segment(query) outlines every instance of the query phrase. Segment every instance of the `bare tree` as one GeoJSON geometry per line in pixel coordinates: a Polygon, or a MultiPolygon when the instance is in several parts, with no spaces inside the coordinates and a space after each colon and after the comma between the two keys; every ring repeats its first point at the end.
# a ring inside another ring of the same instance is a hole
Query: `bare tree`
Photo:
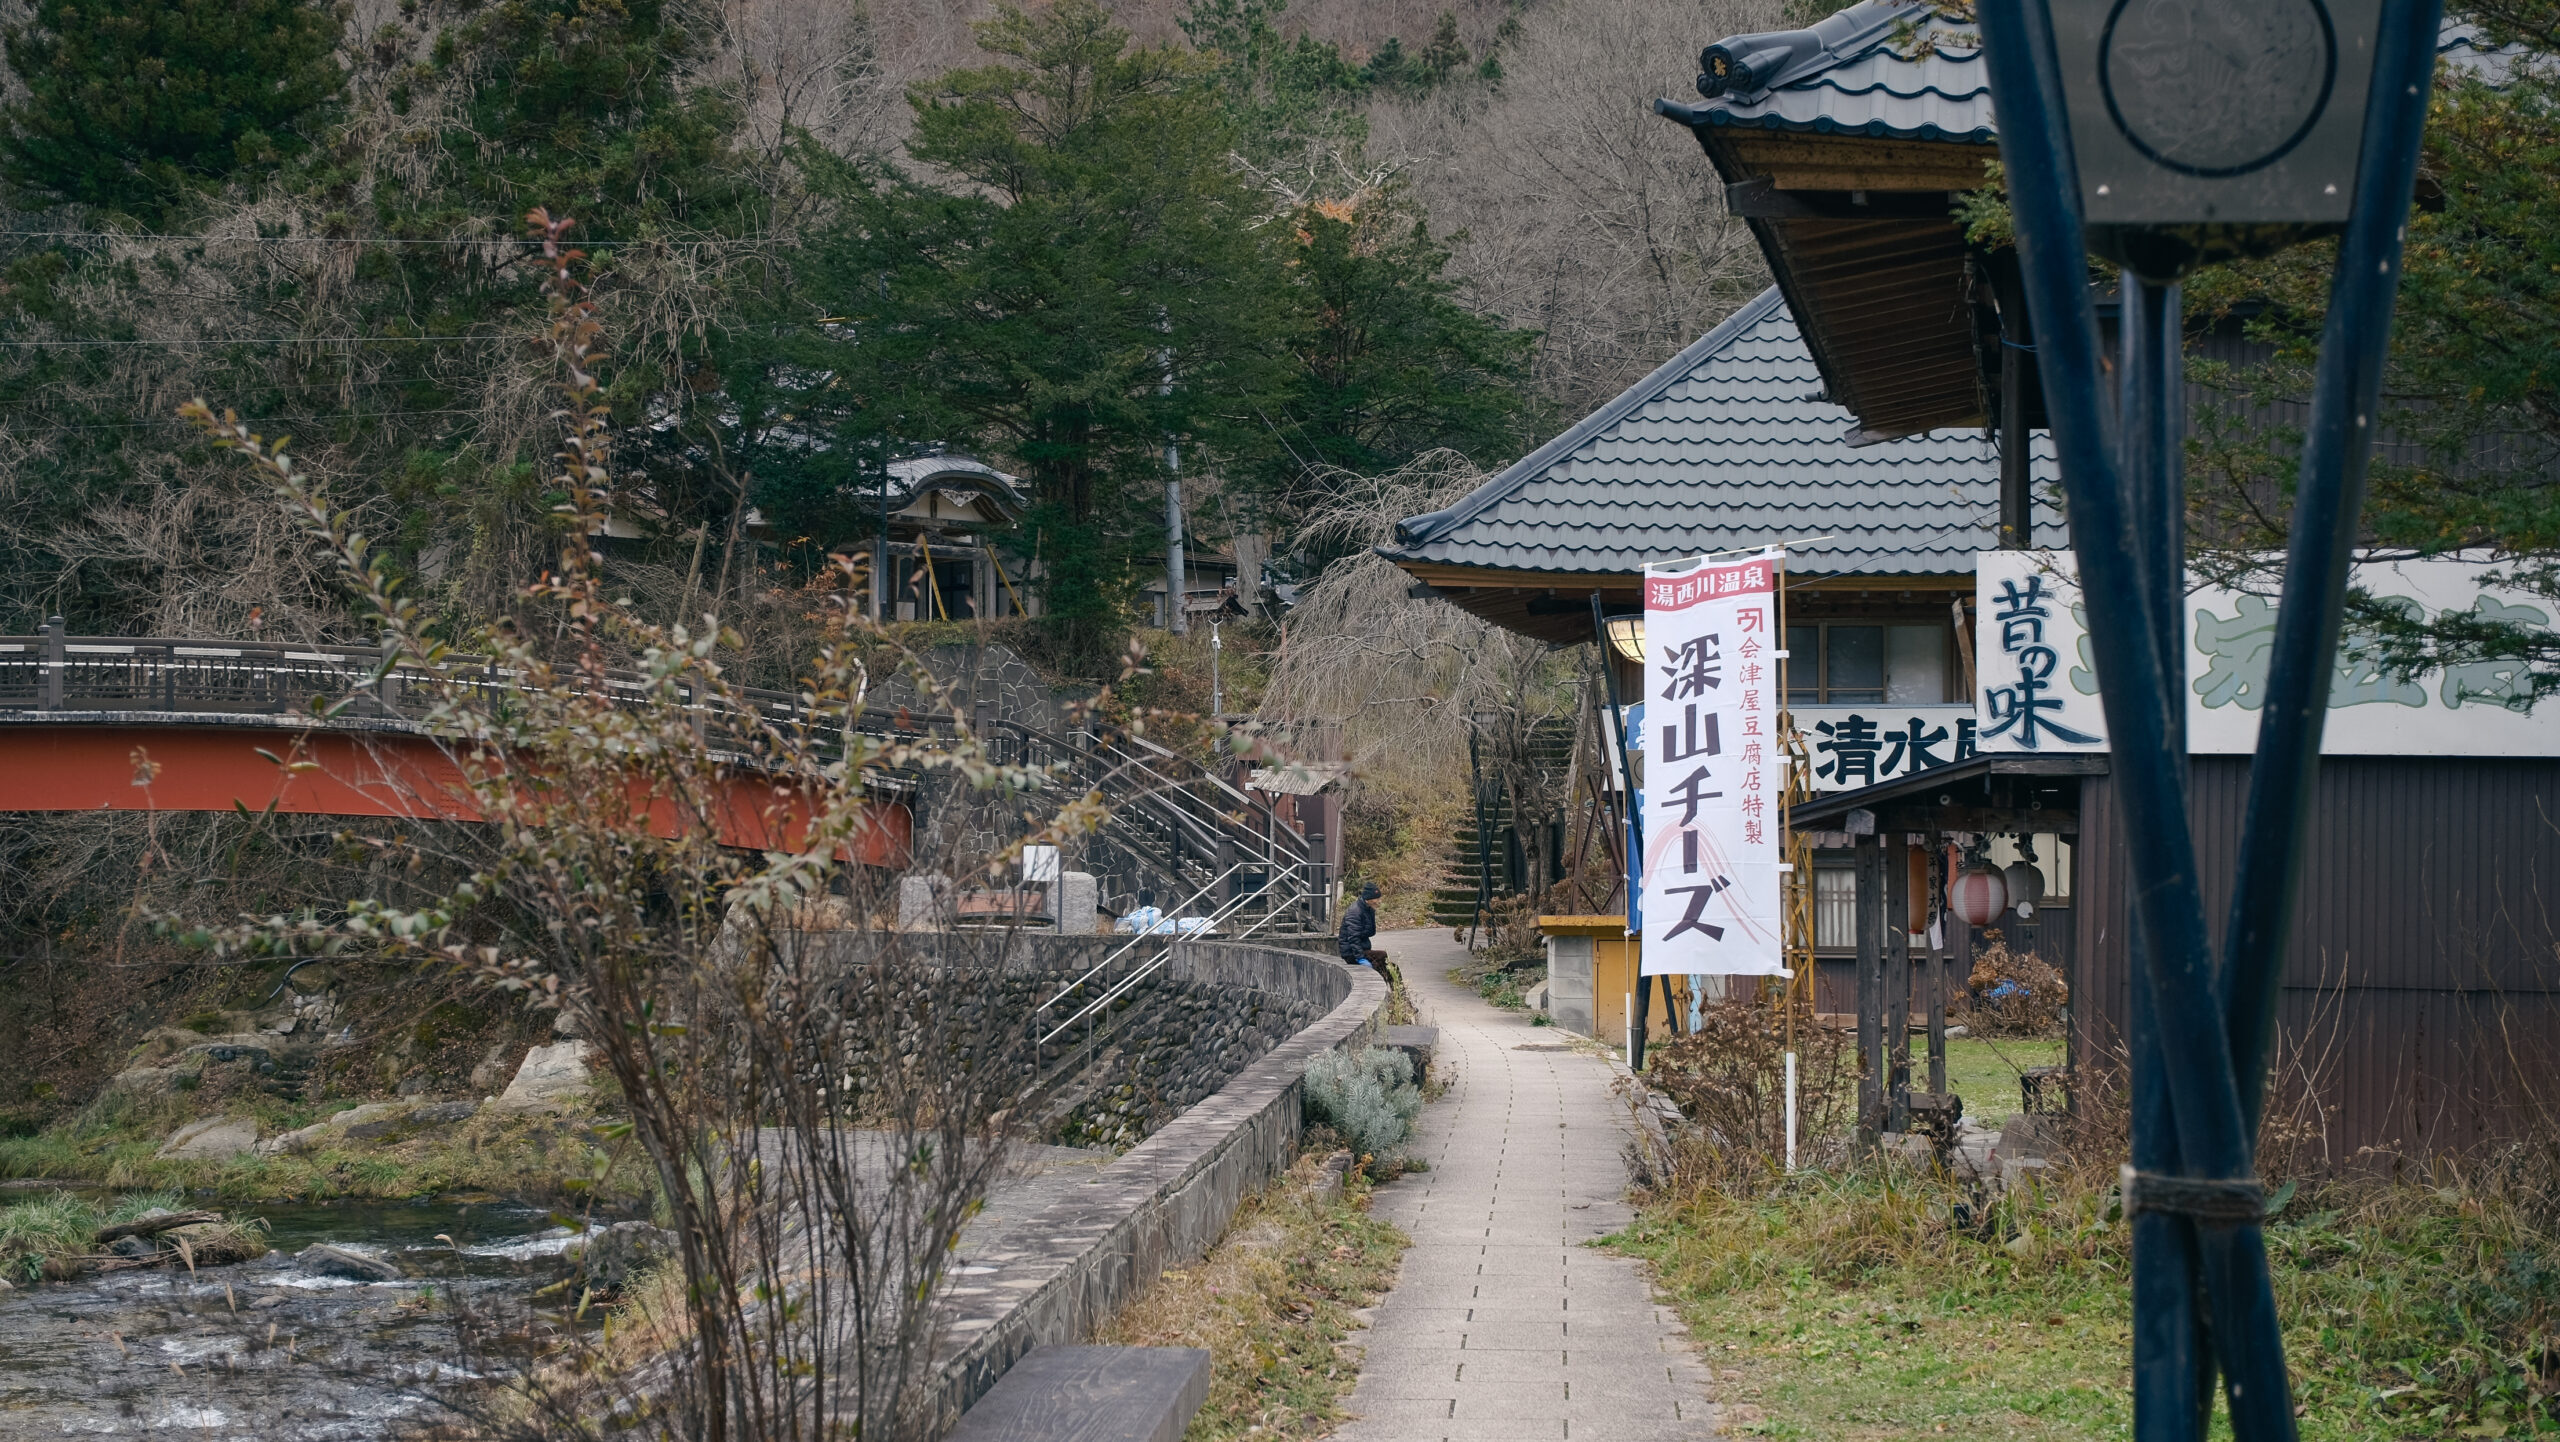
{"type": "MultiPolygon", "coordinates": [[[[1530,735],[1541,722],[1568,713],[1577,701],[1569,659],[1548,643],[1496,627],[1441,600],[1413,598],[1408,575],[1370,548],[1389,540],[1396,520],[1451,504],[1483,481],[1483,473],[1453,451],[1434,451],[1382,476],[1336,473],[1320,489],[1333,499],[1309,516],[1296,537],[1302,551],[1341,555],[1305,587],[1286,622],[1265,695],[1263,713],[1281,727],[1314,724],[1340,728],[1356,786],[1381,791],[1409,808],[1467,778],[1468,740],[1516,798],[1514,825],[1553,800],[1543,779],[1532,776],[1530,735]]],[[[1523,834],[1524,852],[1543,866],[1542,842],[1523,834]]]]}
{"type": "Polygon", "coordinates": [[[1764,267],[1745,227],[1725,213],[1718,177],[1688,132],[1650,113],[1654,97],[1690,95],[1698,49],[1727,34],[1778,27],[1780,8],[1769,0],[1716,0],[1672,7],[1653,0],[1564,0],[1526,13],[1503,55],[1505,78],[1487,95],[1462,86],[1420,103],[1381,102],[1372,108],[1371,158],[1397,161],[1440,227],[1464,226],[1453,247],[1467,299],[1478,308],[1544,333],[1532,372],[1540,389],[1574,411],[1596,405],[1671,356],[1764,284],[1764,267]]]}
{"type": "MultiPolygon", "coordinates": [[[[440,766],[382,759],[383,774],[413,779],[408,810],[465,824],[348,833],[340,841],[444,883],[423,899],[363,894],[291,917],[245,918],[198,932],[219,954],[267,956],[359,949],[439,966],[555,1004],[611,1080],[672,1225],[679,1270],[630,1300],[620,1326],[600,1337],[573,1337],[503,1396],[469,1391],[453,1399],[482,1435],[529,1439],[617,1436],[684,1442],[793,1442],[850,1435],[896,1442],[938,1434],[930,1377],[940,1285],[957,1239],[1002,1163],[1006,1123],[1039,1054],[1021,1015],[984,975],[1004,967],[1001,943],[953,946],[891,927],[893,874],[853,863],[895,844],[896,825],[879,802],[887,773],[949,775],[963,792],[1027,796],[1044,778],[995,766],[964,729],[907,738],[866,732],[857,578],[847,575],[804,673],[796,715],[760,706],[715,659],[719,633],[656,625],[609,594],[598,543],[612,506],[597,322],[556,224],[537,211],[555,306],[549,347],[565,376],[569,430],[557,479],[565,531],[556,566],[530,597],[559,620],[559,633],[468,665],[445,649],[367,542],[274,445],[198,402],[187,413],[217,445],[245,454],[386,637],[386,660],[339,708],[393,674],[440,766]],[[637,658],[637,675],[606,670],[617,655],[637,658]]],[[[1061,809],[1032,839],[1069,840],[1101,819],[1090,797],[1061,809]]],[[[1005,857],[922,857],[951,876],[987,876],[1005,857]]]]}

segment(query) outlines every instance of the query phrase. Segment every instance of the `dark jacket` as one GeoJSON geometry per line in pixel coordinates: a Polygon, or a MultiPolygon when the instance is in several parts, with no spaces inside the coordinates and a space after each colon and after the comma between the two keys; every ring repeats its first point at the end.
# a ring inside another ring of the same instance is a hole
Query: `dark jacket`
{"type": "Polygon", "coordinates": [[[1344,910],[1338,936],[1339,955],[1346,961],[1362,960],[1370,948],[1377,929],[1377,918],[1373,907],[1366,899],[1355,901],[1344,910]]]}

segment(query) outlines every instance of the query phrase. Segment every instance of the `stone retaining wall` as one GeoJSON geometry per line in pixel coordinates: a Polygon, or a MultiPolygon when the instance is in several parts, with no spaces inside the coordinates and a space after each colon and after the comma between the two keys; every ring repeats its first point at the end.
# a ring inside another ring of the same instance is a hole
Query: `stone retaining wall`
{"type": "MultiPolygon", "coordinates": [[[[1093,1184],[1012,1228],[1007,1241],[972,1259],[993,1271],[969,1277],[948,1292],[946,1339],[936,1358],[942,1430],[946,1429],[1020,1357],[1037,1345],[1078,1343],[1167,1268],[1201,1256],[1221,1237],[1240,1202],[1284,1170],[1295,1153],[1301,1128],[1301,1081],[1308,1063],[1323,1051],[1366,1042],[1379,1024],[1388,994],[1375,973],[1305,952],[1240,943],[1174,943],[1164,975],[1185,992],[1257,992],[1279,1004],[1299,1003],[1321,1014],[1101,1171],[1093,1184]]],[[[1048,937],[1030,963],[1065,970],[1088,939],[1048,937]]]]}

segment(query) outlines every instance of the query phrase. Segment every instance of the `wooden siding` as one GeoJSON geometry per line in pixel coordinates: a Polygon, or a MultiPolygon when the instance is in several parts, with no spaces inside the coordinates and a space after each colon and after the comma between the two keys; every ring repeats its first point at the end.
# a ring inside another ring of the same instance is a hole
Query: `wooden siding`
{"type": "MultiPolygon", "coordinates": [[[[2371,1165],[2438,1152],[2461,1152],[2515,1133],[2536,1105],[2560,1108],[2560,784],[2560,760],[2331,757],[2321,767],[2281,1005],[2278,1080],[2269,1090],[2271,1120],[2280,1112],[2303,1164],[2371,1165]]],[[[2130,981],[2123,846],[2108,777],[2084,781],[2073,1007],[2074,1060],[2117,1065],[2130,981]]],[[[2191,806],[2209,917],[2218,942],[2224,923],[2248,783],[2247,757],[2196,757],[2191,764],[2191,806]]]]}

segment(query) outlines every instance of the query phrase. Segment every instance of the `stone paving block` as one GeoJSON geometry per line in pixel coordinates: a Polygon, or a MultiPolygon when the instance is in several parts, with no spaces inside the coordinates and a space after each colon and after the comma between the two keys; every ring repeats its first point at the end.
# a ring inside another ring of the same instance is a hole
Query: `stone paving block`
{"type": "Polygon", "coordinates": [[[1428,1424],[1448,1421],[1454,1409],[1454,1394],[1435,1397],[1360,1397],[1352,1410],[1359,1421],[1351,1425],[1386,1425],[1391,1429],[1380,1434],[1403,1437],[1436,1435],[1438,1429],[1418,1426],[1411,1430],[1393,1430],[1393,1423],[1428,1424]]]}
{"type": "MultiPolygon", "coordinates": [[[[1574,1400],[1560,1368],[1551,1379],[1509,1381],[1469,1380],[1456,1387],[1454,1419],[1505,1416],[1569,1415],[1574,1400]]],[[[1669,1416],[1670,1405],[1666,1395],[1663,1413],[1669,1416]]]]}
{"type": "Polygon", "coordinates": [[[1505,1320],[1469,1322],[1460,1329],[1466,1350],[1549,1350],[1561,1352],[1572,1344],[1567,1326],[1560,1317],[1549,1321],[1505,1320]]]}

